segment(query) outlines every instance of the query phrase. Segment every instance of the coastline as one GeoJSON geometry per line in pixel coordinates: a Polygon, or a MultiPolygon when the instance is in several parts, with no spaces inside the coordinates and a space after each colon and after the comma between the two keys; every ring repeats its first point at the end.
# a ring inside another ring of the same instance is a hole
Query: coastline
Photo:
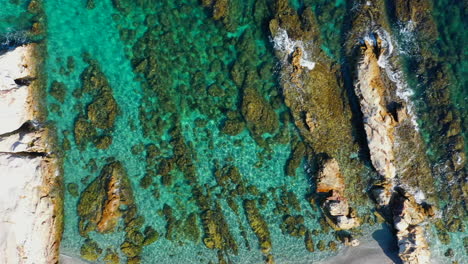
{"type": "Polygon", "coordinates": [[[41,59],[37,56],[40,51],[40,44],[30,43],[3,52],[0,56],[0,113],[0,121],[3,125],[0,130],[0,177],[3,183],[0,187],[0,213],[1,217],[0,226],[0,263],[58,263],[60,242],[62,230],[62,215],[61,203],[62,199],[59,161],[52,151],[52,136],[48,128],[44,123],[45,113],[43,109],[41,93],[43,86],[42,78],[39,73],[41,59]]]}

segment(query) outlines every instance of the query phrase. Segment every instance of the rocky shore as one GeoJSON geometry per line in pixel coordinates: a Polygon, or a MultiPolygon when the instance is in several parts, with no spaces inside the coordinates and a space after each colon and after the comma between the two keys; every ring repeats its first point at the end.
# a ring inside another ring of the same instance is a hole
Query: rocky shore
{"type": "Polygon", "coordinates": [[[389,33],[391,29],[387,22],[384,4],[380,1],[360,3],[358,11],[351,13],[352,26],[346,42],[356,44],[346,46],[346,57],[349,61],[353,90],[347,93],[349,97],[337,102],[343,94],[341,83],[348,81],[346,76],[339,74],[338,66],[330,63],[323,55],[323,51],[313,48],[321,43],[315,24],[315,16],[306,10],[300,14],[291,9],[285,1],[277,1],[277,15],[270,23],[270,29],[278,57],[282,62],[282,85],[286,103],[290,108],[296,124],[318,157],[312,160],[316,165],[315,177],[317,201],[322,207],[324,214],[335,229],[349,229],[359,226],[359,221],[350,204],[357,203],[356,197],[348,191],[351,187],[352,180],[359,177],[357,168],[353,172],[349,167],[359,168],[361,164],[341,158],[337,153],[351,153],[353,140],[340,141],[347,138],[353,128],[347,126],[351,120],[349,112],[358,117],[353,120],[355,131],[365,135],[365,142],[359,141],[360,147],[367,153],[375,175],[368,186],[370,197],[376,204],[376,209],[394,229],[399,248],[399,256],[404,263],[430,263],[431,257],[425,226],[431,218],[435,216],[439,199],[435,191],[435,176],[431,169],[411,98],[411,90],[406,82],[396,44],[389,33]],[[311,59],[314,67],[306,67],[300,62],[311,59]],[[327,144],[323,136],[333,141],[327,144]],[[353,101],[358,103],[357,107],[352,107],[353,101]],[[350,101],[351,107],[347,106],[346,100],[350,101]],[[340,148],[333,145],[339,142],[340,148]],[[339,105],[341,111],[336,111],[339,105]]]}
{"type": "Polygon", "coordinates": [[[59,253],[59,247],[62,231],[62,203],[60,169],[57,160],[51,152],[50,131],[41,123],[42,113],[40,104],[36,97],[40,84],[37,68],[38,64],[35,59],[38,49],[37,44],[28,44],[0,52],[0,124],[0,178],[2,182],[0,186],[0,263],[58,263],[59,253]]]}

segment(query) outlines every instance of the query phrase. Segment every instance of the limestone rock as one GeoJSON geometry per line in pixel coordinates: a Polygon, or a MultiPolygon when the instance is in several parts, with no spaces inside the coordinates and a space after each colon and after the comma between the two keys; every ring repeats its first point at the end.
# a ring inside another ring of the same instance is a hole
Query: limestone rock
{"type": "Polygon", "coordinates": [[[431,263],[431,257],[428,245],[425,238],[424,231],[423,227],[419,226],[414,226],[409,229],[405,232],[398,232],[397,237],[398,237],[399,255],[405,264],[427,264],[431,263]]]}
{"type": "Polygon", "coordinates": [[[345,230],[357,227],[361,224],[360,223],[357,218],[349,217],[345,215],[341,215],[336,217],[336,225],[341,229],[345,230]]]}
{"type": "Polygon", "coordinates": [[[30,58],[35,47],[32,43],[28,45],[21,46],[6,52],[0,56],[0,119],[2,123],[0,127],[0,135],[16,130],[26,122],[33,119],[33,107],[31,97],[31,90],[25,82],[19,82],[20,79],[28,78],[32,78],[34,73],[33,71],[34,67],[33,63],[30,58]]]}
{"type": "Polygon", "coordinates": [[[374,198],[378,205],[381,206],[388,205],[390,202],[392,195],[391,186],[387,185],[385,186],[381,186],[373,188],[372,191],[371,191],[374,198]]]}
{"type": "Polygon", "coordinates": [[[324,204],[324,208],[326,208],[330,215],[335,216],[345,216],[349,214],[349,206],[347,201],[345,200],[326,200],[324,204]]]}
{"type": "Polygon", "coordinates": [[[27,129],[26,123],[36,123],[39,118],[38,111],[38,102],[33,100],[37,65],[32,58],[37,47],[34,43],[17,47],[0,55],[0,178],[2,183],[0,187],[0,263],[21,263],[25,264],[40,263],[57,263],[59,256],[58,252],[62,231],[62,200],[60,175],[56,159],[48,155],[49,150],[45,131],[33,126],[27,129]]]}

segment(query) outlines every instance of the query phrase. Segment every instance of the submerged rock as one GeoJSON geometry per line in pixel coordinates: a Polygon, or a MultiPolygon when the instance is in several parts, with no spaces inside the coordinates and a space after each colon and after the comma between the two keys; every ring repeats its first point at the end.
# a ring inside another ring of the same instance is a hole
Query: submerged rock
{"type": "Polygon", "coordinates": [[[246,88],[243,93],[242,104],[241,108],[243,117],[246,121],[248,127],[255,136],[260,136],[265,133],[273,134],[277,130],[279,126],[279,122],[278,117],[271,106],[254,88],[246,88]]]}
{"type": "Polygon", "coordinates": [[[254,200],[244,200],[244,208],[250,226],[259,240],[259,245],[262,252],[266,257],[270,253],[272,245],[270,235],[269,229],[267,224],[261,215],[258,209],[254,200]]]}
{"type": "Polygon", "coordinates": [[[80,234],[84,236],[89,232],[94,230],[103,233],[114,231],[122,214],[119,206],[128,206],[134,204],[132,189],[124,167],[120,162],[114,162],[106,165],[102,170],[100,176],[95,179],[83,192],[78,203],[78,214],[80,218],[79,225],[80,234]]]}

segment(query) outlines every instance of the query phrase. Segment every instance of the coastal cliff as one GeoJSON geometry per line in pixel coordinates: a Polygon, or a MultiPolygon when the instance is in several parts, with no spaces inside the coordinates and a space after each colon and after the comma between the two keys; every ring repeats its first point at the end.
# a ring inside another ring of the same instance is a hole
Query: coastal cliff
{"type": "Polygon", "coordinates": [[[2,182],[0,186],[0,263],[58,263],[59,249],[62,230],[62,202],[60,172],[60,168],[57,160],[51,152],[50,131],[40,122],[41,116],[40,106],[35,94],[40,84],[35,57],[38,48],[37,44],[27,44],[0,53],[0,124],[0,178],[2,182]]]}

